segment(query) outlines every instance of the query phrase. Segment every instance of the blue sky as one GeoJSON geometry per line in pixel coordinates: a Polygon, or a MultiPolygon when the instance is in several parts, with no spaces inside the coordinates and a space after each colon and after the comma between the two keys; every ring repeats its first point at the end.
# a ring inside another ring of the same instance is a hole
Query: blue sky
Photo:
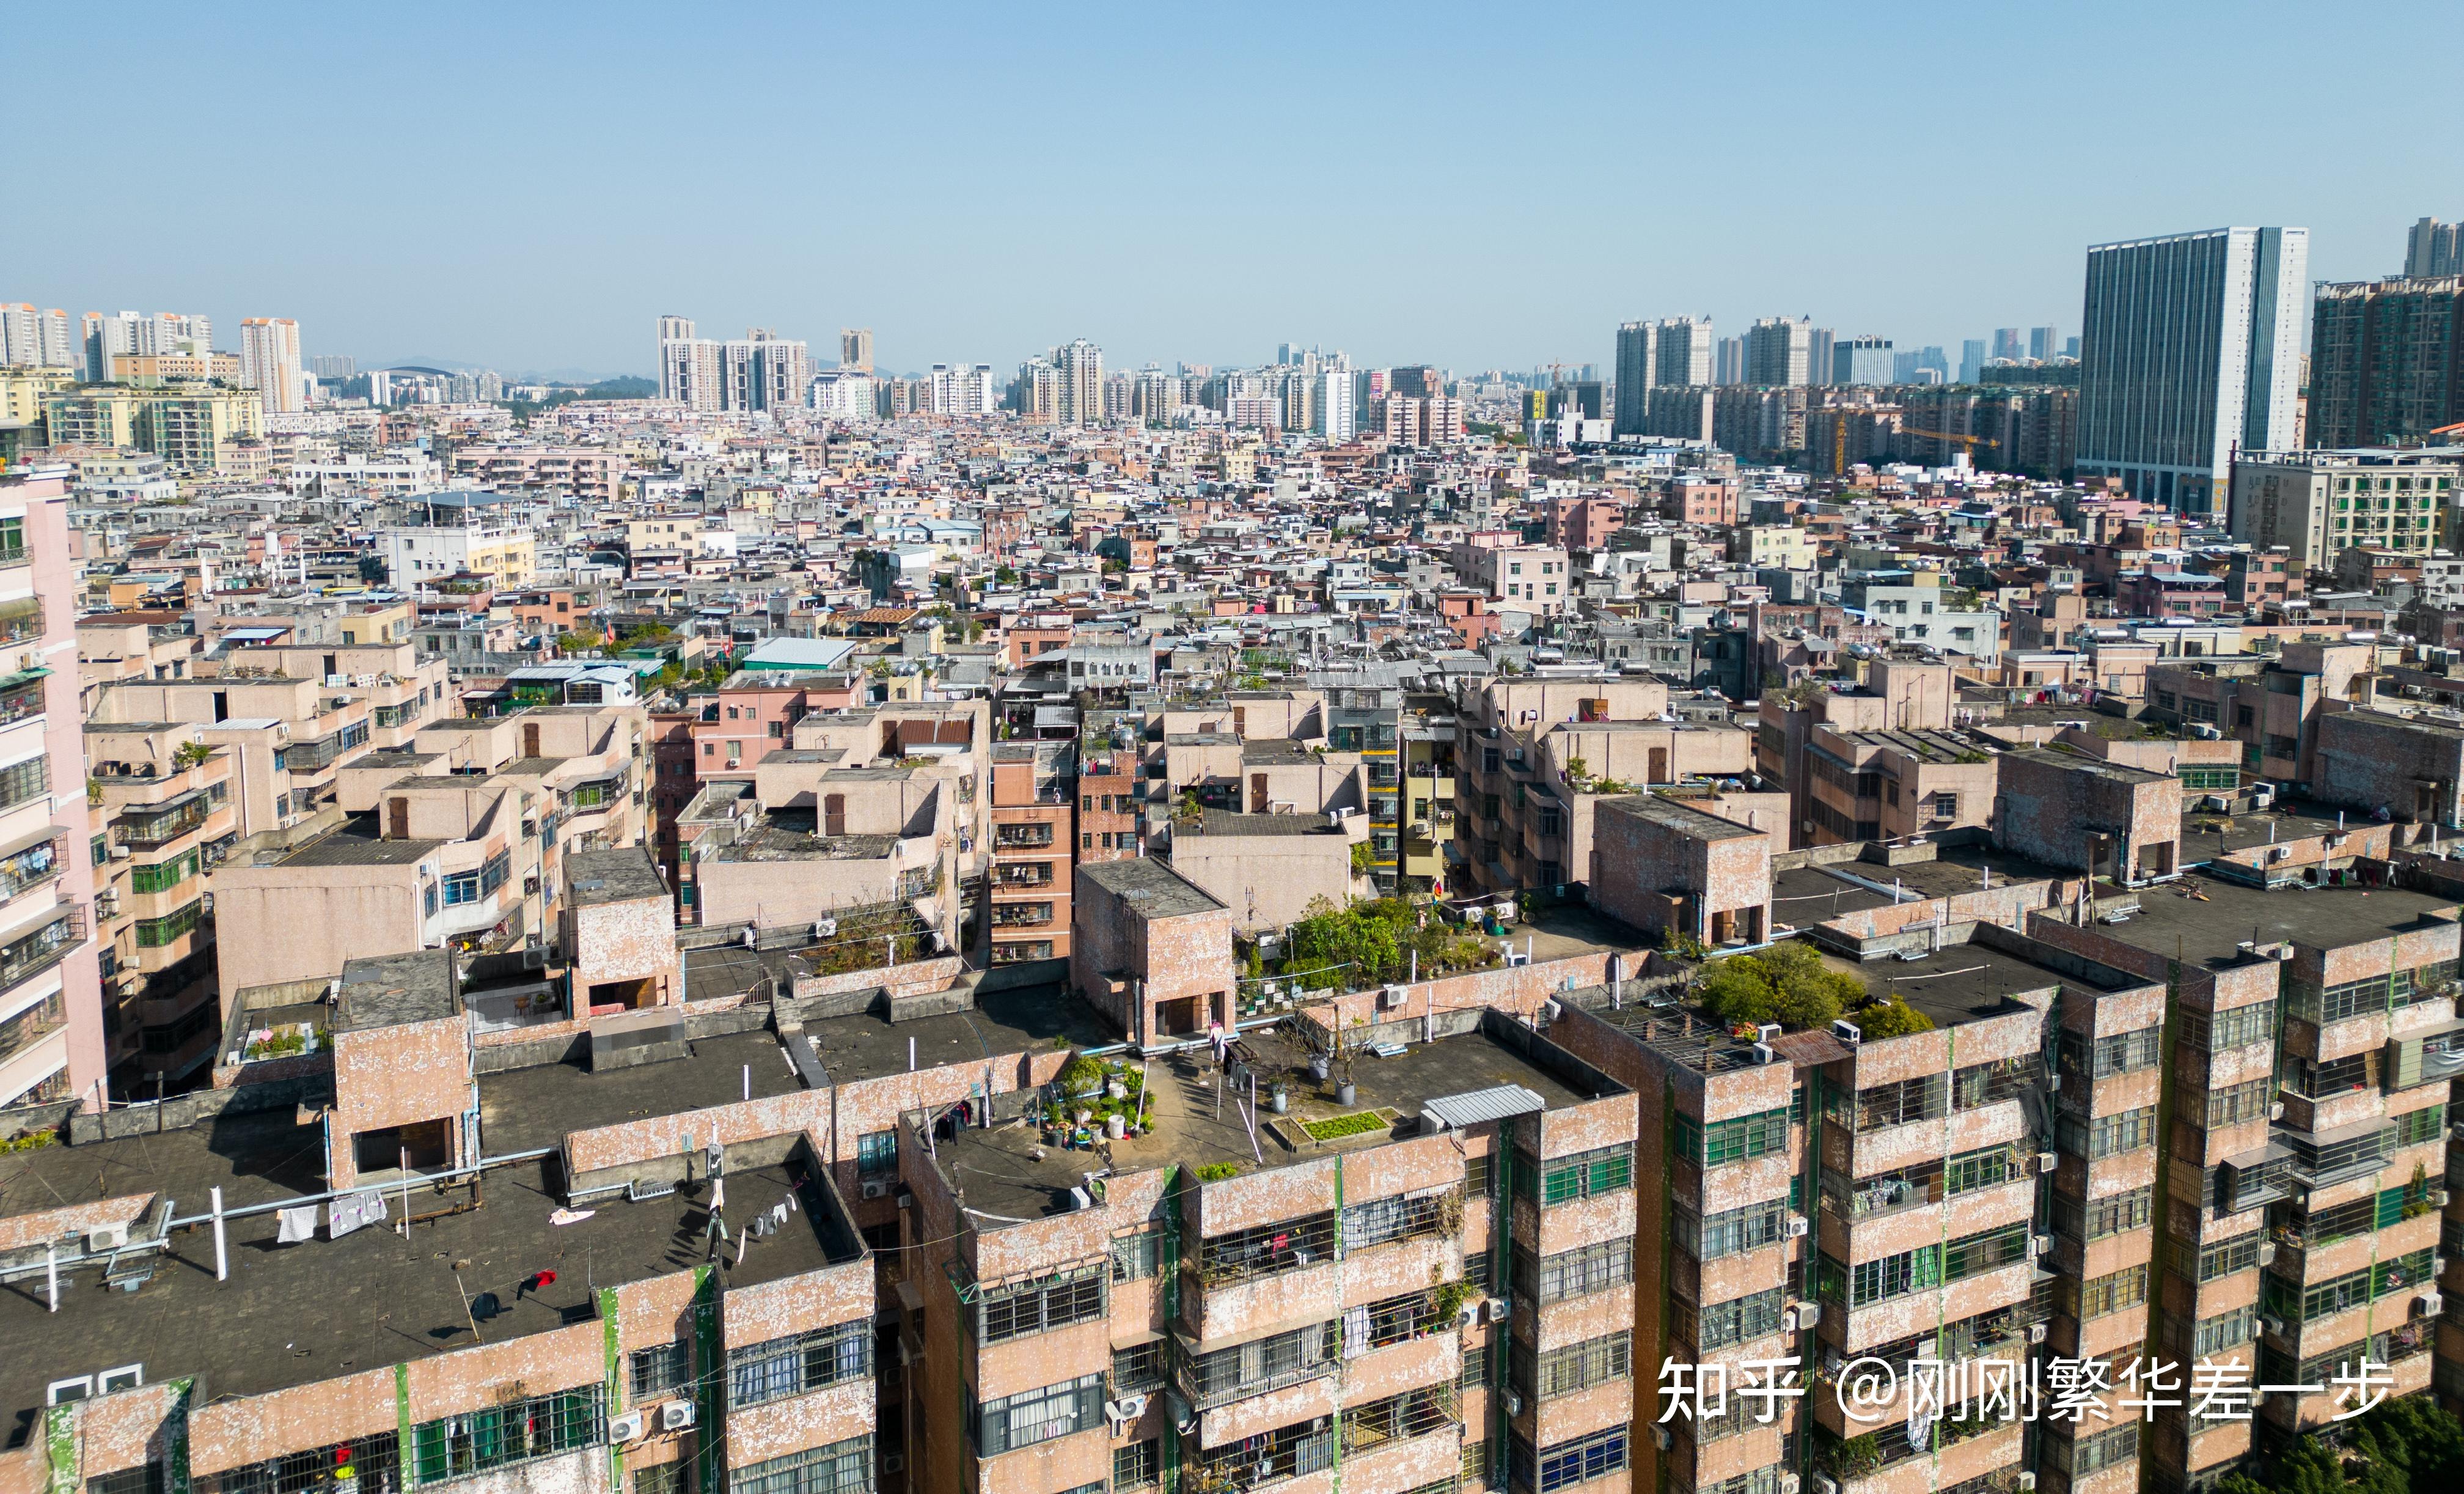
{"type": "Polygon", "coordinates": [[[1265,361],[1283,339],[1346,348],[1362,364],[1433,361],[1461,369],[1607,359],[1618,320],[1708,311],[1727,331],[1776,312],[1915,346],[2049,321],[2074,334],[2085,244],[2235,222],[2308,225],[2317,279],[2392,274],[2413,218],[2464,216],[2452,103],[2464,5],[984,5],[40,6],[11,13],[12,77],[44,81],[1,168],[0,299],[83,309],[203,310],[232,344],[240,316],[294,315],[307,351],[647,373],[656,315],[676,311],[723,336],[766,323],[833,358],[838,326],[870,324],[885,367],[1018,358],[1080,334],[1104,344],[1109,363],[1265,361]]]}

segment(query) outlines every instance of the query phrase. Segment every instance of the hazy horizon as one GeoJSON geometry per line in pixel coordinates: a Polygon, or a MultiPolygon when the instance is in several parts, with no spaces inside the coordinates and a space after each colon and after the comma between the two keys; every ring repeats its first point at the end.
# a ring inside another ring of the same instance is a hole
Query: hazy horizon
{"type": "Polygon", "coordinates": [[[1609,361],[1618,321],[1708,312],[1725,336],[1775,313],[1912,348],[2047,323],[2075,336],[2086,245],[2238,223],[2307,226],[2316,280],[2395,274],[2415,218],[2464,216],[2444,108],[2464,7],[2388,4],[2330,12],[2286,6],[2002,10],[1774,6],[1746,20],[1703,10],[1252,7],[1226,14],[1104,6],[1051,12],[964,4],[926,11],[747,8],[701,14],[620,5],[578,12],[440,6],[418,12],[289,11],[280,19],[147,5],[19,14],[21,72],[164,80],[154,103],[24,111],[5,176],[21,223],[0,273],[0,299],[69,309],[206,312],[230,348],[242,316],[295,317],[306,354],[649,376],[655,318],[684,314],[714,337],[768,325],[834,364],[840,326],[871,326],[884,368],[1019,359],[1079,335],[1103,345],[1108,365],[1269,362],[1279,341],[1347,350],[1361,365],[1430,362],[1460,371],[1609,361]],[[165,145],[217,139],[217,171],[183,180],[165,145]]]}

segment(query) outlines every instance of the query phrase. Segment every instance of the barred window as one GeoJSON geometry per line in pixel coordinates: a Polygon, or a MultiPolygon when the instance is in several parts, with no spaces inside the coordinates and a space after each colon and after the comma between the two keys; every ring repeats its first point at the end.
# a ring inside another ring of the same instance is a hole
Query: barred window
{"type": "Polygon", "coordinates": [[[2239,1271],[2256,1268],[2260,1237],[2255,1233],[2225,1240],[2204,1248],[2199,1255],[2198,1279],[2203,1283],[2239,1271]]]}
{"type": "Polygon", "coordinates": [[[1784,1200],[1773,1198],[1705,1216],[1698,1215],[1681,1202],[1675,1206],[1675,1243],[1705,1262],[1775,1243],[1784,1238],[1786,1209],[1784,1200]]]}
{"type": "Polygon", "coordinates": [[[1950,1108],[1955,1111],[1969,1110],[2012,1101],[2040,1077],[2041,1061],[2035,1054],[1992,1060],[1956,1069],[1951,1077],[1950,1108]]]}
{"type": "Polygon", "coordinates": [[[2085,1238],[2093,1240],[2146,1226],[2149,1222],[2152,1203],[2152,1187],[2144,1186],[2124,1193],[2091,1200],[2085,1206],[2085,1238]]]}
{"type": "Polygon", "coordinates": [[[1151,1231],[1114,1238],[1111,1242],[1111,1280],[1116,1282],[1154,1277],[1158,1271],[1158,1251],[1161,1238],[1160,1231],[1151,1231]]]}
{"type": "Polygon", "coordinates": [[[115,1471],[89,1478],[85,1483],[85,1494],[163,1494],[165,1483],[161,1462],[150,1461],[136,1467],[115,1471]]]}
{"type": "Polygon", "coordinates": [[[2077,1315],[2083,1320],[2139,1305],[2145,1303],[2148,1268],[2145,1262],[2084,1282],[2079,1289],[2079,1307],[2077,1315]]]}
{"type": "Polygon", "coordinates": [[[2445,1106],[2443,1103],[2407,1112],[2396,1118],[2396,1146],[2401,1147],[2416,1145],[2437,1139],[2445,1128],[2445,1106]]]}
{"type": "Polygon", "coordinates": [[[2030,1225],[2020,1222],[1953,1240],[1943,1248],[1943,1281],[1955,1282],[2024,1260],[2028,1252],[2030,1225]]]}
{"type": "Polygon", "coordinates": [[[683,1459],[663,1463],[645,1465],[635,1464],[630,1471],[632,1494],[686,1494],[684,1477],[687,1464],[683,1459]]]}
{"type": "Polygon", "coordinates": [[[359,1494],[396,1494],[402,1486],[398,1434],[390,1430],[308,1451],[297,1452],[221,1472],[198,1481],[198,1486],[214,1494],[329,1494],[338,1479],[354,1478],[359,1494]]]}
{"type": "Polygon", "coordinates": [[[872,1369],[873,1331],[869,1321],[859,1320],[730,1349],[727,1356],[731,1404],[749,1406],[814,1391],[848,1379],[869,1376],[872,1369]]]}
{"type": "Polygon", "coordinates": [[[896,1171],[898,1163],[897,1136],[895,1130],[884,1130],[857,1136],[857,1167],[860,1174],[870,1176],[896,1171]]]}
{"type": "Polygon", "coordinates": [[[2276,1083],[2272,1077],[2263,1077],[2211,1091],[2208,1100],[2207,1125],[2213,1127],[2267,1119],[2276,1083]]]}
{"type": "Polygon", "coordinates": [[[1389,1242],[1439,1233],[1441,1227],[1441,1198],[1447,1190],[1440,1189],[1418,1193],[1375,1198],[1344,1207],[1341,1219],[1342,1241],[1346,1250],[1358,1250],[1389,1242]]]}
{"type": "Polygon", "coordinates": [[[1464,1190],[1467,1197],[1488,1197],[1491,1183],[1492,1158],[1488,1153],[1466,1158],[1464,1190]]]}
{"type": "Polygon", "coordinates": [[[1707,1126],[1683,1113],[1676,1115],[1676,1154],[1699,1167],[1711,1167],[1786,1150],[1790,1114],[1783,1108],[1714,1122],[1707,1126]]]}
{"type": "Polygon", "coordinates": [[[2271,999],[2230,1009],[2211,1015],[2207,1040],[2208,1051],[2217,1052],[2265,1041],[2272,1042],[2276,1036],[2277,1002],[2271,999]]]}
{"type": "Polygon", "coordinates": [[[1776,1287],[1731,1301],[1705,1305],[1699,1311],[1698,1349],[1707,1350],[1742,1343],[1777,1331],[1786,1295],[1783,1288],[1776,1287]]]}
{"type": "Polygon", "coordinates": [[[1601,1431],[1545,1449],[1538,1457],[1538,1490],[1543,1494],[1623,1470],[1628,1464],[1627,1432],[1621,1427],[1601,1431]]]}
{"type": "Polygon", "coordinates": [[[2154,1143],[2156,1108],[2152,1105],[2095,1118],[2092,1126],[2089,1156],[2094,1159],[2101,1159],[2154,1143]]]}
{"type": "Polygon", "coordinates": [[[1116,1491],[1150,1486],[1159,1482],[1160,1461],[1160,1439],[1148,1439],[1116,1448],[1113,1453],[1111,1487],[1116,1491]]]}
{"type": "Polygon", "coordinates": [[[1514,1341],[1518,1387],[1528,1394],[1549,1396],[1568,1394],[1596,1385],[1628,1378],[1631,1372],[1631,1333],[1626,1329],[1543,1352],[1533,1359],[1529,1348],[1521,1340],[1514,1341]]]}
{"type": "Polygon", "coordinates": [[[2256,1337],[2257,1309],[2254,1304],[2199,1321],[2195,1330],[2193,1351],[2197,1358],[2211,1358],[2249,1344],[2256,1337]]]}
{"type": "Polygon", "coordinates": [[[688,1342],[680,1340],[633,1350],[629,1358],[630,1397],[635,1403],[649,1399],[688,1385],[692,1379],[692,1348],[688,1342]]]}
{"type": "Polygon", "coordinates": [[[1619,1145],[1536,1162],[1527,1154],[1516,1158],[1517,1195],[1535,1198],[1546,1206],[1627,1188],[1632,1180],[1632,1145],[1619,1145]]]}
{"type": "Polygon", "coordinates": [[[1620,1237],[1541,1258],[1534,1266],[1530,1256],[1517,1248],[1516,1279],[1532,1282],[1535,1301],[1546,1304],[1630,1282],[1633,1278],[1633,1238],[1620,1237]]]}
{"type": "Polygon", "coordinates": [[[978,1453],[984,1458],[1062,1437],[1099,1424],[1104,1376],[1099,1372],[1071,1381],[982,1403],[974,1418],[978,1453]]]}
{"type": "Polygon", "coordinates": [[[1462,1368],[1458,1381],[1459,1386],[1465,1389],[1478,1388],[1488,1384],[1488,1345],[1465,1345],[1462,1350],[1462,1368]]]}
{"type": "Polygon", "coordinates": [[[1954,1195],[2000,1184],[2019,1175],[2018,1154],[2013,1147],[2004,1144],[1954,1155],[1944,1165],[1945,1196],[1954,1195]]]}
{"type": "Polygon", "coordinates": [[[1106,1311],[1108,1270],[1082,1266],[1072,1271],[985,1293],[978,1304],[979,1343],[992,1344],[1089,1320],[1106,1311]]]}
{"type": "Polygon", "coordinates": [[[1710,1484],[1701,1490],[1699,1494],[1776,1494],[1779,1470],[1775,1467],[1765,1467],[1747,1474],[1741,1474],[1710,1484]]]}
{"type": "Polygon", "coordinates": [[[867,1433],[851,1438],[736,1468],[730,1474],[729,1494],[869,1494],[874,1462],[872,1434],[867,1433]]]}
{"type": "Polygon", "coordinates": [[[2136,1421],[2126,1421],[2116,1427],[2074,1439],[2054,1436],[2043,1439],[2049,1460],[2076,1479],[2127,1461],[2137,1457],[2140,1424],[2136,1421]]]}
{"type": "Polygon", "coordinates": [[[2152,1068],[2160,1059],[2158,1027],[2149,1027],[2093,1038],[2078,1031],[2067,1029],[2061,1031],[2059,1048],[2060,1067],[2063,1073],[2095,1080],[2152,1068]]]}
{"type": "Polygon", "coordinates": [[[1948,1076],[1937,1073],[1915,1079],[1864,1087],[1856,1091],[1857,1130],[1874,1130],[1923,1120],[1939,1119],[1947,1113],[1948,1076]]]}
{"type": "Polygon", "coordinates": [[[420,1423],[413,1427],[412,1477],[415,1483],[426,1485],[605,1441],[604,1384],[593,1384],[420,1423]]]}
{"type": "Polygon", "coordinates": [[[1851,1282],[1851,1305],[1859,1307],[1941,1284],[1941,1245],[1929,1245],[1853,1266],[1851,1282]]]}
{"type": "Polygon", "coordinates": [[[1166,1340],[1158,1338],[1146,1343],[1116,1349],[1112,1352],[1112,1380],[1115,1393],[1124,1394],[1157,1389],[1164,1383],[1166,1340]]]}
{"type": "Polygon", "coordinates": [[[1406,1342],[1452,1325],[1437,1322],[1435,1305],[1426,1291],[1413,1291],[1347,1309],[1343,1318],[1344,1353],[1350,1358],[1372,1349],[1406,1342]]]}

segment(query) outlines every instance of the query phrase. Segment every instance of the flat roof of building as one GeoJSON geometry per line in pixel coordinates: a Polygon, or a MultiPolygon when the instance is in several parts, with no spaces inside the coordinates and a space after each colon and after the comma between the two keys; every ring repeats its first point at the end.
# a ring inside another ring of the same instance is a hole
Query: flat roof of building
{"type": "MultiPolygon", "coordinates": [[[[259,1394],[473,1346],[468,1301],[492,1292],[502,1310],[480,1328],[491,1344],[596,1319],[595,1287],[692,1270],[705,1262],[706,1184],[689,1184],[669,1197],[600,1200],[588,1217],[561,1227],[549,1222],[561,1201],[542,1160],[490,1171],[483,1185],[485,1206],[456,1212],[429,1187],[413,1187],[407,1207],[422,1219],[405,1238],[387,1223],[363,1227],[341,1238],[277,1244],[278,1215],[271,1211],[228,1222],[229,1279],[215,1280],[215,1237],[207,1229],[175,1230],[150,1279],[133,1293],[102,1289],[91,1268],[63,1282],[60,1311],[49,1312],[41,1289],[0,1291],[0,1416],[21,1429],[38,1418],[49,1381],[121,1365],[143,1364],[148,1384],[194,1374],[203,1397],[259,1394]],[[523,1281],[545,1269],[558,1273],[553,1284],[517,1297],[523,1281]]],[[[742,1268],[728,1260],[716,1267],[729,1286],[750,1286],[832,1264],[810,1210],[789,1214],[790,1226],[765,1238],[742,1268]]],[[[749,1215],[794,1188],[787,1165],[732,1171],[730,1198],[749,1215]]],[[[213,1172],[205,1170],[165,1185],[186,1212],[202,1207],[213,1172]]],[[[388,1194],[389,1219],[399,1221],[405,1204],[388,1194]]]]}
{"type": "Polygon", "coordinates": [[[2138,912],[2122,923],[2097,925],[2106,936],[2148,951],[2216,969],[2241,963],[2240,942],[2248,939],[2260,946],[2289,942],[2327,950],[2386,939],[2396,932],[2425,926],[2456,910],[2457,900],[2393,887],[2293,885],[2267,891],[2193,872],[2178,881],[2140,891],[2138,912]]]}
{"type": "Polygon", "coordinates": [[[1128,902],[1149,920],[1226,910],[1224,904],[1177,873],[1163,860],[1144,857],[1079,865],[1077,873],[1120,900],[1128,902]]]}
{"type": "Polygon", "coordinates": [[[742,1102],[748,1086],[753,1099],[764,1099],[804,1088],[774,1033],[758,1031],[691,1039],[688,1057],[592,1073],[582,1061],[559,1062],[482,1076],[479,1081],[482,1128],[491,1151],[508,1154],[560,1146],[569,1132],[742,1102]]]}
{"type": "Polygon", "coordinates": [[[2024,1004],[2014,1000],[2014,992],[2072,987],[2086,992],[2119,988],[2128,982],[2117,972],[2111,981],[2093,980],[2079,972],[2058,971],[1982,942],[1947,945],[1918,960],[1888,958],[1857,963],[1826,956],[1826,962],[1854,974],[1875,997],[1898,996],[1944,1028],[2021,1010],[2024,1004]]]}
{"type": "MultiPolygon", "coordinates": [[[[1210,1049],[1201,1047],[1146,1060],[1148,1134],[1109,1143],[1111,1170],[1127,1173],[1174,1164],[1235,1163],[1244,1171],[1269,1169],[1386,1143],[1431,1100],[1514,1084],[1538,1095],[1546,1107],[1559,1108],[1620,1091],[1613,1081],[1522,1052],[1496,1025],[1513,1026],[1529,1042],[1534,1035],[1491,1013],[1480,1031],[1408,1046],[1396,1057],[1363,1056],[1354,1062],[1355,1104],[1347,1109],[1333,1104],[1333,1083],[1309,1078],[1307,1048],[1278,1030],[1263,1029],[1242,1035],[1239,1052],[1257,1081],[1258,1112],[1254,1137],[1210,1049]],[[1307,1122],[1367,1112],[1387,1124],[1318,1142],[1302,1128],[1307,1122]],[[1277,1081],[1287,1086],[1287,1113],[1273,1114],[1268,1095],[1277,1081]]],[[[1032,1115],[937,1141],[935,1158],[978,1224],[993,1226],[1071,1212],[1070,1190],[1105,1165],[1094,1152],[1044,1146],[1040,1124],[1032,1115]]]]}
{"type": "Polygon", "coordinates": [[[871,1012],[807,1022],[803,1033],[831,1083],[844,1084],[910,1071],[910,1040],[914,1069],[977,1065],[1001,1055],[1050,1049],[1057,1037],[1075,1047],[1110,1045],[1121,1036],[1059,985],[1047,984],[977,994],[969,1009],[892,1021],[885,1014],[871,1012]]]}
{"type": "Polygon", "coordinates": [[[568,851],[563,859],[569,903],[584,905],[670,897],[669,887],[646,849],[635,847],[596,851],[568,851]]]}
{"type": "Polygon", "coordinates": [[[1751,836],[1762,836],[1766,833],[1692,807],[1684,802],[1652,794],[1636,794],[1600,800],[1595,813],[1617,813],[1646,820],[1672,831],[1701,840],[1719,840],[1751,836]]]}
{"type": "Polygon", "coordinates": [[[432,839],[383,838],[345,827],[318,838],[278,858],[277,864],[288,866],[398,865],[415,863],[448,842],[432,839]]]}
{"type": "Polygon", "coordinates": [[[460,1011],[453,954],[444,949],[421,950],[348,960],[341,972],[338,999],[337,1028],[341,1031],[359,1031],[451,1017],[460,1011]]]}

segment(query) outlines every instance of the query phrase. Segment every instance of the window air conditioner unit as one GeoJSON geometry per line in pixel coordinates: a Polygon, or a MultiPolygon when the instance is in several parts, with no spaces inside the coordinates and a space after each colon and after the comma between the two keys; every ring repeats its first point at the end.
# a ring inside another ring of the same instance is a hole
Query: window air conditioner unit
{"type": "Polygon", "coordinates": [[[862,1180],[860,1187],[862,1198],[869,1200],[880,1199],[888,1196],[889,1181],[884,1178],[870,1178],[862,1180]]]}
{"type": "Polygon", "coordinates": [[[646,1414],[640,1410],[634,1410],[610,1417],[607,1423],[608,1436],[612,1442],[627,1443],[638,1440],[646,1435],[646,1414]]]}

